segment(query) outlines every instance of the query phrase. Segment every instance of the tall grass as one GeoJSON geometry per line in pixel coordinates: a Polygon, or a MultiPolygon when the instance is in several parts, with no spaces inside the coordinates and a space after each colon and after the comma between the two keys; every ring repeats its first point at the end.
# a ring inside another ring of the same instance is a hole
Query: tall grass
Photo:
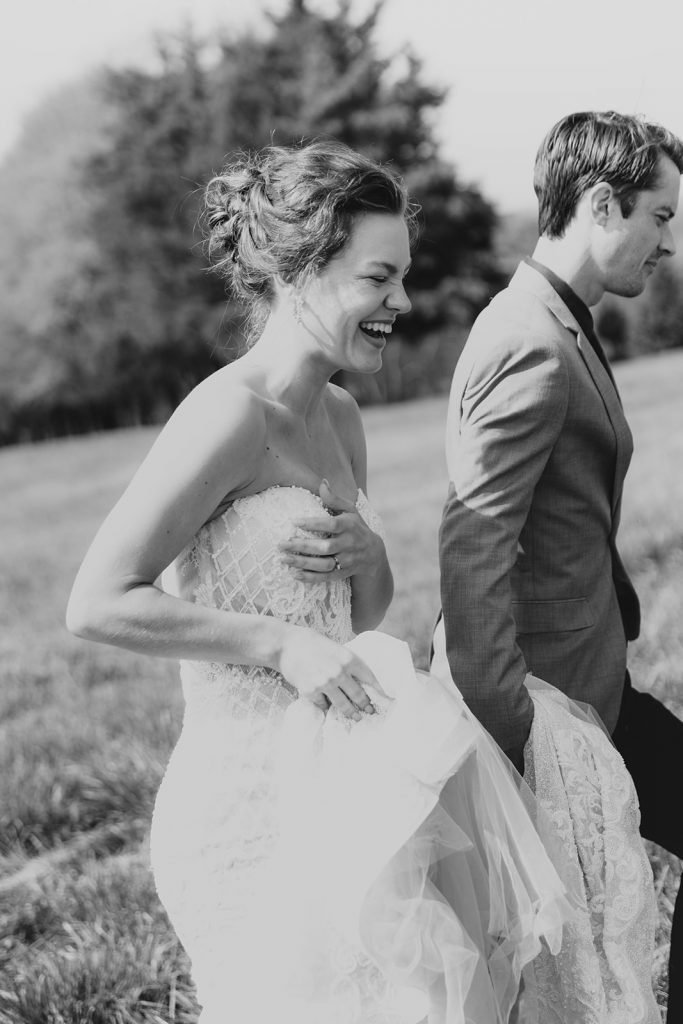
{"type": "MultiPolygon", "coordinates": [[[[197,1011],[186,959],[158,902],[149,871],[146,840],[153,797],[181,724],[182,702],[175,664],[75,641],[63,629],[64,606],[77,565],[96,528],[151,445],[155,430],[141,429],[0,451],[4,499],[0,507],[0,878],[0,1024],[193,1024],[197,1011]]],[[[637,443],[624,503],[621,547],[642,598],[644,626],[630,658],[635,684],[657,693],[682,717],[683,611],[683,415],[679,383],[683,378],[683,353],[673,353],[618,366],[618,380],[637,443]]],[[[439,398],[363,411],[368,435],[370,498],[384,520],[396,581],[396,596],[383,628],[408,640],[418,664],[426,664],[431,628],[439,606],[437,532],[446,486],[443,440],[445,401],[439,398]]],[[[657,972],[658,991],[664,1003],[671,912],[679,874],[677,861],[650,847],[660,906],[657,972]]],[[[677,780],[661,779],[662,788],[677,788],[677,780]]]]}

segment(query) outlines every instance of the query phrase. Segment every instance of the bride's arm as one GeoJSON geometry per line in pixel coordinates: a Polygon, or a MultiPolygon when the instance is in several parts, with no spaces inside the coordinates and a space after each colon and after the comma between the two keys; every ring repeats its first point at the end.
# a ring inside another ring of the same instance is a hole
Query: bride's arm
{"type": "Polygon", "coordinates": [[[225,390],[213,377],[195,390],[174,414],[116,506],[104,522],[87,553],[75,581],[67,609],[67,628],[81,637],[157,656],[271,667],[281,672],[299,691],[326,708],[322,695],[352,717],[359,715],[346,698],[363,708],[368,700],[360,682],[375,685],[374,677],[359,659],[340,646],[308,629],[286,623],[272,616],[256,616],[207,607],[164,593],[154,581],[184,548],[226,495],[243,489],[253,481],[264,449],[266,425],[260,403],[245,389],[225,390]]]}
{"type": "Polygon", "coordinates": [[[271,664],[275,655],[276,639],[265,631],[254,630],[240,617],[165,594],[155,583],[163,570],[174,560],[227,494],[247,486],[255,471],[258,451],[265,435],[265,421],[257,403],[247,391],[234,389],[218,398],[216,381],[208,380],[198,387],[176,410],[115,507],[100,528],[77,574],[67,609],[67,626],[72,632],[89,639],[160,656],[271,664]]]}

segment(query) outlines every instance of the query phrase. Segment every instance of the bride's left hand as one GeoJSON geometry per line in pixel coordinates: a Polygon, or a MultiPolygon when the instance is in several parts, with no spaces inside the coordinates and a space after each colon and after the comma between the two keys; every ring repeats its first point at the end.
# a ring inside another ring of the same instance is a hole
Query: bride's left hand
{"type": "Polygon", "coordinates": [[[319,582],[323,579],[344,579],[358,574],[373,575],[385,560],[383,540],[369,528],[358,512],[354,503],[334,493],[326,480],[322,480],[319,490],[321,500],[332,516],[308,517],[294,522],[295,526],[318,536],[292,538],[279,544],[285,562],[292,567],[298,578],[312,582],[319,582]]]}

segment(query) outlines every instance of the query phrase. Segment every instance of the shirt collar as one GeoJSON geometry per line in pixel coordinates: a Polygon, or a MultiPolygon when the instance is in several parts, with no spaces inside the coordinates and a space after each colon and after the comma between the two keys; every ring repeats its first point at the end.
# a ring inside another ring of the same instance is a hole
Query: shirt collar
{"type": "Polygon", "coordinates": [[[523,261],[545,277],[560,297],[576,320],[582,332],[590,339],[594,334],[594,321],[589,308],[570,286],[547,267],[530,257],[525,257],[523,261]]]}

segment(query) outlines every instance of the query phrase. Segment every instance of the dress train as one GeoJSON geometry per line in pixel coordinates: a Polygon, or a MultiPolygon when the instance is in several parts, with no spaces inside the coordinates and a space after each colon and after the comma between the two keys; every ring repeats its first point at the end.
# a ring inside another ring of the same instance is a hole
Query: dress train
{"type": "MultiPolygon", "coordinates": [[[[281,731],[276,773],[279,780],[279,841],[271,861],[268,884],[261,891],[254,928],[267,938],[260,967],[268,983],[255,1018],[264,1021],[279,1007],[277,1018],[302,1024],[391,1022],[395,1024],[507,1024],[514,1016],[522,973],[541,951],[559,952],[563,925],[573,914],[554,868],[541,843],[507,765],[495,744],[470,714],[456,689],[425,673],[415,673],[407,644],[381,633],[365,633],[348,644],[370,666],[390,699],[371,694],[379,712],[354,724],[300,699],[289,708],[281,731]]],[[[525,987],[536,985],[531,974],[525,987]]]]}

